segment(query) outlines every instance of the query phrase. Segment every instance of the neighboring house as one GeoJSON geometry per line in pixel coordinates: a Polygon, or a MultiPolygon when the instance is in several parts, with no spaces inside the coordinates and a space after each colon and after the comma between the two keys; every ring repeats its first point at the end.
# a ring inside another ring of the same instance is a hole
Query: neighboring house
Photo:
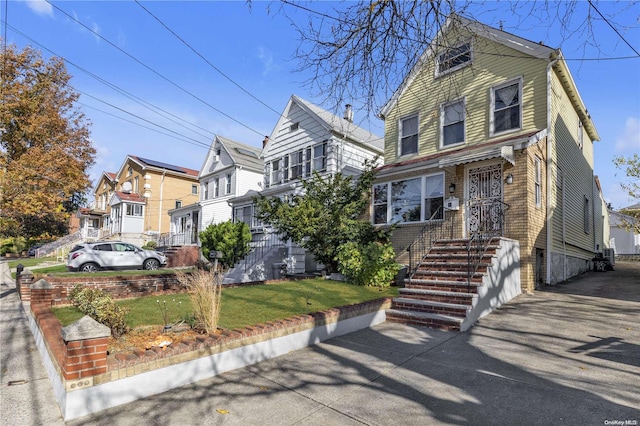
{"type": "MultiPolygon", "coordinates": [[[[610,247],[615,250],[615,255],[625,255],[640,254],[640,233],[635,233],[630,225],[639,221],[632,216],[616,211],[609,211],[610,221],[610,247]]],[[[627,211],[636,209],[640,209],[640,205],[634,205],[621,210],[627,211]]]]}
{"type": "Polygon", "coordinates": [[[107,238],[110,233],[109,223],[110,213],[109,201],[116,190],[116,173],[108,172],[103,172],[100,178],[94,187],[94,201],[88,207],[80,208],[76,216],[79,220],[79,230],[82,235],[82,239],[100,239],[107,238]]]}
{"type": "Polygon", "coordinates": [[[128,155],[117,173],[115,178],[116,186],[108,201],[109,211],[109,230],[112,237],[141,245],[150,240],[157,241],[161,234],[169,234],[170,224],[168,212],[183,205],[192,204],[198,200],[199,194],[198,171],[136,156],[128,155]]]}
{"type": "Polygon", "coordinates": [[[385,123],[385,165],[378,170],[372,205],[372,222],[378,225],[396,224],[392,241],[401,261],[408,261],[406,250],[417,238],[424,238],[423,231],[429,223],[448,223],[451,238],[467,238],[490,231],[520,245],[518,258],[512,253],[510,274],[519,268],[518,284],[522,291],[530,292],[541,285],[558,283],[590,269],[595,252],[609,245],[604,235],[606,211],[594,173],[593,142],[599,140],[599,135],[581,98],[561,51],[458,16],[452,16],[380,113],[385,123]]]}
{"type": "Polygon", "coordinates": [[[181,245],[198,244],[198,233],[209,225],[229,221],[232,217],[232,209],[228,202],[231,198],[242,195],[252,190],[259,190],[262,184],[263,166],[263,161],[260,157],[260,149],[231,140],[221,136],[215,136],[199,174],[200,196],[199,202],[183,206],[169,211],[171,227],[170,238],[165,244],[170,246],[181,245]]]}
{"type": "MultiPolygon", "coordinates": [[[[301,180],[309,177],[315,172],[325,175],[331,175],[339,172],[348,175],[357,175],[362,171],[364,160],[371,160],[383,153],[383,139],[363,129],[352,122],[352,113],[348,105],[345,114],[345,118],[341,118],[299,97],[292,95],[269,138],[265,138],[262,154],[264,161],[263,189],[259,193],[268,197],[284,197],[301,191],[301,180]]],[[[242,276],[234,278],[239,280],[272,278],[272,264],[286,261],[288,273],[298,273],[311,270],[315,271],[319,267],[311,256],[291,242],[282,241],[266,227],[256,220],[253,199],[259,192],[251,191],[244,195],[231,200],[235,221],[243,221],[249,225],[254,235],[254,250],[246,259],[242,269],[248,272],[242,276]]]]}

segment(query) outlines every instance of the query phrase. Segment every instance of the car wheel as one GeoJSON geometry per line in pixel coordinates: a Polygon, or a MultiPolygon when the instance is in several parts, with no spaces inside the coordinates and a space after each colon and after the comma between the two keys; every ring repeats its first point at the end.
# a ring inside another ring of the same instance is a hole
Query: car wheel
{"type": "Polygon", "coordinates": [[[159,264],[158,260],[154,259],[148,259],[144,262],[143,267],[146,270],[156,270],[159,268],[159,264]]]}
{"type": "Polygon", "coordinates": [[[85,263],[87,264],[83,264],[79,269],[80,272],[88,272],[90,273],[99,271],[100,269],[98,265],[94,263],[85,263]]]}

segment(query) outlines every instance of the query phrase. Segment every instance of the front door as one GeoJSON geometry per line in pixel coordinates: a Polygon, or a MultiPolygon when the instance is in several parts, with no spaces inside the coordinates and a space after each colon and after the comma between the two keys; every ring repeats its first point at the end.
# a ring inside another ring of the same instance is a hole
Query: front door
{"type": "Polygon", "coordinates": [[[468,186],[467,221],[467,236],[477,232],[485,232],[496,233],[502,230],[502,201],[503,195],[502,164],[497,163],[480,167],[473,167],[468,169],[467,178],[468,186]]]}

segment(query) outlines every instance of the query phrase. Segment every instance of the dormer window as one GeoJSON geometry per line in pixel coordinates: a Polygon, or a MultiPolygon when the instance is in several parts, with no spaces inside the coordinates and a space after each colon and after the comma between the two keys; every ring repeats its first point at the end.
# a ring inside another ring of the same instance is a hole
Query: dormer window
{"type": "Polygon", "coordinates": [[[436,67],[436,76],[442,75],[459,69],[471,63],[472,58],[471,43],[468,42],[456,47],[449,48],[438,56],[436,67]]]}

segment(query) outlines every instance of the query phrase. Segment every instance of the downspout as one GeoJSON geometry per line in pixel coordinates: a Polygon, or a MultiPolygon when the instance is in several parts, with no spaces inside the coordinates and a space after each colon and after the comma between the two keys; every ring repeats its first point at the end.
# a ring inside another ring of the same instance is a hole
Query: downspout
{"type": "Polygon", "coordinates": [[[161,234],[161,228],[163,212],[163,187],[166,174],[166,170],[164,171],[163,172],[160,187],[159,209],[158,228],[158,234],[161,234]]]}
{"type": "Polygon", "coordinates": [[[553,163],[552,156],[552,145],[554,132],[552,130],[552,90],[551,79],[552,67],[558,62],[559,58],[551,60],[547,66],[547,123],[546,170],[547,178],[546,211],[546,238],[547,242],[546,247],[546,284],[550,285],[551,272],[552,228],[551,212],[552,178],[553,163]]]}

